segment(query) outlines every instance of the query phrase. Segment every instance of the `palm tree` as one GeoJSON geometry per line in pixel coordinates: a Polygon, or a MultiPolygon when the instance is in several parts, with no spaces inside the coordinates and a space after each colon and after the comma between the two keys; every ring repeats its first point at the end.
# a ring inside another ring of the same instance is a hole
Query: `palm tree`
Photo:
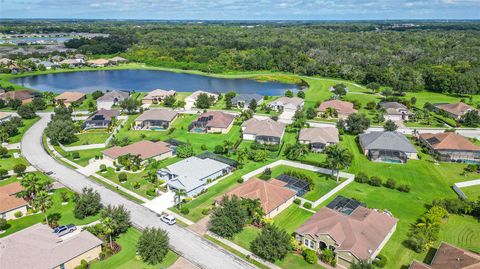
{"type": "Polygon", "coordinates": [[[181,205],[181,201],[182,197],[186,197],[187,195],[187,193],[185,189],[175,189],[174,192],[175,193],[174,200],[177,206],[177,208],[180,208],[181,205]]]}
{"type": "Polygon", "coordinates": [[[8,133],[3,129],[0,129],[0,142],[4,143],[5,141],[6,143],[9,137],[8,133]]]}
{"type": "Polygon", "coordinates": [[[48,225],[49,225],[48,218],[46,213],[48,209],[52,206],[52,200],[51,196],[48,195],[47,191],[41,190],[36,196],[33,201],[33,208],[36,210],[40,210],[45,216],[45,220],[47,224],[48,225]]]}
{"type": "Polygon", "coordinates": [[[115,221],[108,217],[107,217],[101,220],[102,227],[102,230],[104,235],[109,237],[110,250],[113,246],[112,244],[113,240],[112,239],[112,235],[115,230],[117,225],[115,221]]]}
{"type": "Polygon", "coordinates": [[[246,209],[247,209],[248,215],[252,220],[252,222],[256,223],[260,223],[261,219],[265,216],[265,213],[262,207],[262,205],[259,199],[258,198],[253,200],[251,199],[242,199],[242,202],[246,209]]]}
{"type": "Polygon", "coordinates": [[[308,149],[306,145],[297,142],[293,145],[291,145],[288,147],[287,148],[285,154],[288,159],[292,160],[296,160],[302,157],[306,154],[308,153],[308,149]]]}
{"type": "Polygon", "coordinates": [[[39,178],[39,177],[32,173],[26,173],[20,181],[21,186],[22,184],[23,190],[18,193],[17,196],[23,198],[29,202],[30,203],[34,200],[37,195],[42,191],[48,191],[48,187],[50,183],[49,181],[43,180],[39,178]]]}
{"type": "Polygon", "coordinates": [[[358,262],[354,262],[349,268],[350,269],[374,269],[373,265],[368,261],[366,260],[361,260],[357,263],[358,262]]]}
{"type": "Polygon", "coordinates": [[[339,174],[340,170],[346,167],[350,166],[352,159],[352,155],[347,149],[343,148],[336,144],[334,145],[326,146],[325,153],[327,157],[326,161],[329,168],[332,169],[332,173],[335,172],[336,174],[336,181],[338,184],[339,180],[339,174]]]}
{"type": "Polygon", "coordinates": [[[244,164],[247,161],[248,157],[248,150],[246,148],[242,148],[237,151],[237,160],[240,164],[244,164]]]}

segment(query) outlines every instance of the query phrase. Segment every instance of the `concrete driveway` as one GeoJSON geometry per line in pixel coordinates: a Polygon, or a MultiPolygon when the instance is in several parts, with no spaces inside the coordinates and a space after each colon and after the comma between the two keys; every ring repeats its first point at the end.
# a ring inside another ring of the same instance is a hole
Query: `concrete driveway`
{"type": "Polygon", "coordinates": [[[108,189],[76,171],[58,162],[49,155],[42,146],[42,135],[50,119],[50,113],[39,113],[42,118],[26,132],[21,142],[22,153],[28,161],[40,171],[53,171],[51,177],[60,182],[75,192],[80,192],[83,188],[88,187],[93,188],[98,191],[102,198],[103,204],[120,205],[124,205],[130,212],[132,221],[135,227],[142,229],[148,227],[157,227],[165,230],[169,233],[171,248],[190,262],[200,268],[239,269],[257,268],[256,267],[222,248],[206,240],[193,232],[176,225],[170,226],[162,222],[159,218],[156,213],[126,198],[115,192],[108,189]]]}

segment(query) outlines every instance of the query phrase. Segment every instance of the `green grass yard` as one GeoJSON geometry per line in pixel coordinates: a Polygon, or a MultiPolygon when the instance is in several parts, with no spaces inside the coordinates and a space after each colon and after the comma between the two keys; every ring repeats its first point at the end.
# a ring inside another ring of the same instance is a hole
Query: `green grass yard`
{"type": "Polygon", "coordinates": [[[18,128],[19,132],[18,134],[9,138],[8,141],[10,144],[19,143],[23,137],[23,136],[28,129],[40,119],[39,117],[34,117],[36,118],[23,120],[24,126],[18,128]]]}
{"type": "Polygon", "coordinates": [[[102,151],[104,150],[103,148],[97,149],[93,149],[77,151],[75,152],[78,152],[80,156],[81,157],[77,159],[73,159],[72,154],[74,152],[66,152],[63,150],[58,146],[54,146],[55,150],[61,154],[61,155],[69,160],[74,162],[81,166],[86,166],[89,164],[89,160],[93,158],[95,158],[95,156],[102,156],[102,151]]]}
{"type": "Polygon", "coordinates": [[[78,140],[70,144],[63,146],[68,146],[68,147],[85,145],[98,144],[105,143],[105,142],[110,135],[110,133],[104,132],[86,132],[82,133],[76,134],[78,140]]]}
{"type": "Polygon", "coordinates": [[[137,243],[141,235],[141,232],[131,227],[126,233],[121,235],[116,241],[121,247],[121,251],[105,260],[95,261],[90,264],[91,269],[111,268],[120,269],[143,269],[166,268],[170,266],[175,263],[179,256],[175,253],[171,251],[168,252],[164,260],[160,264],[152,265],[147,264],[140,260],[136,258],[137,243]]]}
{"type": "Polygon", "coordinates": [[[285,209],[281,213],[274,217],[274,224],[286,230],[290,235],[307,220],[314,214],[309,211],[305,210],[301,208],[296,204],[292,204],[292,205],[285,209]]]}
{"type": "Polygon", "coordinates": [[[465,194],[468,198],[468,199],[475,200],[480,199],[480,185],[475,185],[477,186],[473,186],[461,188],[461,189],[465,194]]]}
{"type": "Polygon", "coordinates": [[[0,169],[13,170],[14,166],[18,164],[23,164],[28,167],[29,163],[20,155],[19,158],[14,158],[14,153],[20,154],[20,152],[19,150],[9,150],[9,156],[6,158],[0,158],[0,169]]]}

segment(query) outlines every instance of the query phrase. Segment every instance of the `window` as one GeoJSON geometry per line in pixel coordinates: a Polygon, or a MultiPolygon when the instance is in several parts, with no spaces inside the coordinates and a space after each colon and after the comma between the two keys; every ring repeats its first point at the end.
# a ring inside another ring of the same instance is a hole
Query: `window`
{"type": "Polygon", "coordinates": [[[304,245],[309,248],[314,249],[315,249],[315,242],[312,240],[310,240],[306,238],[304,240],[304,245]]]}
{"type": "Polygon", "coordinates": [[[315,249],[315,243],[312,239],[310,242],[310,248],[315,249]]]}
{"type": "Polygon", "coordinates": [[[61,264],[60,267],[60,269],[65,269],[65,268],[64,264],[61,264]]]}
{"type": "Polygon", "coordinates": [[[305,238],[304,241],[304,245],[308,247],[309,246],[309,242],[310,240],[305,238]]]}

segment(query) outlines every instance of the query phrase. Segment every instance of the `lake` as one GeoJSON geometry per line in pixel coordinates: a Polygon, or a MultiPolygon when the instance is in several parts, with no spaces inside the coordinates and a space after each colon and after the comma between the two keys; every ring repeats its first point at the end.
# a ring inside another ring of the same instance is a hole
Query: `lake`
{"type": "Polygon", "coordinates": [[[283,95],[286,90],[291,90],[295,92],[300,88],[298,85],[275,82],[260,82],[249,79],[226,79],[192,74],[153,70],[130,69],[126,70],[109,70],[56,73],[15,78],[11,82],[30,88],[42,91],[48,91],[59,93],[66,91],[79,91],[88,93],[97,90],[111,90],[115,89],[142,92],[150,91],[156,89],[174,90],[180,92],[192,92],[198,90],[204,90],[212,92],[219,92],[224,93],[230,91],[234,91],[238,93],[256,93],[269,96],[278,96],[283,95]]]}

